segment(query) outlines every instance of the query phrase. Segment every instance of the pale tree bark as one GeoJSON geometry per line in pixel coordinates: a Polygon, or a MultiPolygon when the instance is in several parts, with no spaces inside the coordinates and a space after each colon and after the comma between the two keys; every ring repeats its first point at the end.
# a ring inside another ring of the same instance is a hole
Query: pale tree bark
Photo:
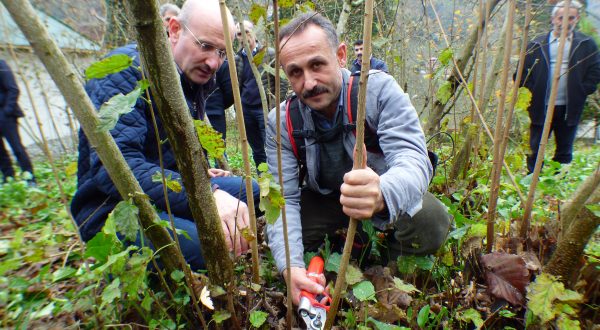
{"type": "Polygon", "coordinates": [[[82,86],[77,73],[68,62],[39,19],[30,3],[25,0],[1,0],[32,46],[36,54],[40,59],[77,117],[86,136],[97,153],[123,199],[132,199],[139,210],[140,220],[144,232],[156,248],[161,258],[162,263],[169,274],[175,270],[183,270],[185,266],[181,254],[174,245],[168,231],[157,223],[158,215],[142,190],[129,168],[112,137],[108,132],[96,132],[99,121],[95,108],[82,86]]]}
{"type": "MultiPolygon", "coordinates": [[[[364,144],[364,126],[366,115],[366,106],[367,86],[370,67],[370,61],[372,50],[371,37],[372,39],[373,12],[374,0],[366,0],[364,10],[364,23],[363,30],[364,46],[361,67],[358,96],[358,103],[356,125],[355,157],[353,163],[353,170],[366,168],[366,158],[364,144]]],[[[359,220],[351,217],[349,223],[342,255],[330,308],[326,318],[325,329],[329,330],[334,323],[342,293],[345,291],[346,285],[345,275],[350,258],[358,223],[359,220]]]]}
{"type": "MultiPolygon", "coordinates": [[[[600,186],[596,183],[595,191],[589,197],[586,202],[580,203],[585,193],[585,189],[580,189],[574,197],[572,207],[579,211],[570,213],[573,217],[567,221],[572,223],[567,232],[559,242],[555,251],[547,265],[544,268],[544,272],[557,276],[562,281],[566,283],[571,279],[574,272],[579,270],[578,264],[585,248],[590,238],[600,225],[600,218],[593,213],[584,205],[598,205],[600,202],[600,186]]],[[[591,176],[581,185],[590,185],[591,181],[598,179],[591,176]]],[[[600,170],[595,171],[600,173],[600,170]]]]}
{"type": "Polygon", "coordinates": [[[175,63],[158,12],[158,3],[135,0],[126,2],[126,8],[132,24],[135,28],[142,66],[147,73],[153,98],[170,143],[173,149],[175,158],[186,192],[190,209],[196,225],[209,277],[212,283],[228,288],[234,282],[233,265],[226,246],[222,225],[212,193],[207,161],[197,135],[190,112],[181,88],[175,63]]]}
{"type": "MultiPolygon", "coordinates": [[[[460,56],[455,61],[456,65],[453,70],[451,75],[447,79],[447,81],[452,83],[452,94],[454,94],[461,80],[459,73],[462,73],[473,55],[475,47],[478,41],[479,29],[484,29],[488,23],[486,19],[480,21],[479,27],[474,27],[471,32],[464,46],[460,56]]],[[[432,109],[424,126],[425,135],[432,136],[438,128],[443,117],[445,106],[446,105],[436,100],[432,109]]],[[[489,15],[500,1],[498,0],[490,0],[489,11],[484,17],[489,17],[489,15]]]]}
{"type": "Polygon", "coordinates": [[[342,41],[345,39],[346,35],[346,29],[347,23],[351,13],[352,7],[352,0],[344,0],[343,5],[336,28],[336,32],[338,36],[342,41]]]}
{"type": "Polygon", "coordinates": [[[600,186],[600,163],[597,168],[578,188],[571,199],[564,204],[560,213],[560,217],[562,224],[563,232],[569,229],[572,221],[581,210],[581,205],[590,198],[591,194],[600,186]]]}

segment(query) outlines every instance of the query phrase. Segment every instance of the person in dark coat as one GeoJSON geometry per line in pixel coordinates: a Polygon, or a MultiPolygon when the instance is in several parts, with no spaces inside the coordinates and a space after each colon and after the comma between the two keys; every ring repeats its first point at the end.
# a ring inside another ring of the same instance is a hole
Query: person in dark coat
{"type": "Polygon", "coordinates": [[[9,155],[4,143],[5,139],[12,149],[17,161],[23,172],[29,172],[32,176],[29,182],[34,182],[33,173],[33,167],[30,159],[21,141],[18,128],[18,118],[25,117],[18,104],[19,89],[12,71],[5,61],[0,59],[0,171],[2,172],[4,182],[9,177],[14,177],[15,172],[9,155]]]}
{"type": "Polygon", "coordinates": [[[553,30],[546,34],[539,36],[529,43],[524,63],[523,76],[519,84],[530,90],[532,94],[531,104],[528,110],[531,121],[530,130],[530,143],[531,153],[527,158],[527,167],[529,173],[533,172],[542,135],[551,89],[551,81],[557,56],[563,16],[568,23],[568,33],[561,65],[561,76],[559,80],[551,130],[555,134],[556,148],[553,160],[563,164],[572,162],[573,145],[587,96],[595,92],[600,81],[600,54],[593,38],[573,30],[580,18],[579,11],[582,6],[579,2],[572,0],[567,12],[565,1],[561,1],[553,7],[552,18],[553,30]]]}
{"type": "MultiPolygon", "coordinates": [[[[249,59],[243,47],[236,53],[235,62],[239,86],[247,138],[252,150],[254,161],[256,166],[266,161],[265,144],[265,132],[263,108],[258,85],[252,71],[249,59]]],[[[217,72],[216,76],[217,86],[208,99],[206,106],[206,112],[212,126],[226,138],[226,124],[225,109],[229,108],[234,102],[228,63],[227,61],[217,72]]],[[[243,21],[244,32],[239,30],[239,24],[235,24],[238,30],[236,36],[241,46],[243,42],[242,33],[246,34],[249,45],[254,57],[264,48],[257,39],[253,30],[254,26],[250,21],[243,21]]],[[[274,76],[259,66],[258,69],[261,74],[261,81],[267,95],[268,109],[274,107],[273,96],[275,92],[274,76]]],[[[271,65],[274,60],[275,53],[272,48],[266,48],[262,63],[264,65],[271,65]]],[[[283,77],[280,81],[281,96],[285,97],[288,86],[287,82],[283,77]]]]}
{"type": "MultiPolygon", "coordinates": [[[[197,232],[184,187],[182,192],[169,191],[165,197],[162,183],[153,180],[153,176],[161,171],[158,144],[160,144],[165,175],[173,180],[181,180],[172,148],[159,117],[155,114],[159,136],[155,135],[150,107],[144,99],[139,98],[132,111],[120,117],[117,124],[110,132],[124,157],[144,192],[158,209],[161,219],[168,219],[167,208],[168,202],[177,229],[187,232],[188,237],[178,234],[183,255],[193,270],[205,269],[205,265],[197,232]]],[[[233,38],[233,30],[224,37],[218,0],[188,0],[183,6],[181,14],[169,21],[169,40],[180,77],[183,92],[193,118],[200,119],[204,117],[204,101],[214,84],[214,74],[225,58],[225,37],[233,38]]],[[[80,130],[78,174],[78,187],[71,204],[71,210],[84,240],[89,241],[101,230],[108,215],[122,199],[98,156],[80,130]]],[[[245,252],[249,245],[240,234],[240,230],[246,228],[249,222],[243,178],[229,176],[225,171],[210,168],[209,173],[213,187],[213,192],[218,211],[221,218],[226,241],[230,250],[235,244],[237,254],[245,252]]],[[[92,79],[86,85],[86,90],[97,109],[118,93],[126,94],[134,90],[141,79],[139,55],[136,45],[129,45],[115,50],[108,55],[125,54],[135,59],[131,67],[101,79],[92,79]]],[[[259,198],[258,184],[254,183],[252,192],[255,199],[259,198]]],[[[137,244],[141,244],[139,236],[137,244]]]]}
{"type": "MultiPolygon", "coordinates": [[[[364,47],[362,39],[359,39],[354,42],[353,46],[356,59],[354,60],[350,69],[350,72],[360,71],[362,66],[362,55],[364,47]]],[[[385,62],[372,56],[370,62],[370,70],[380,70],[388,73],[388,68],[385,62]]]]}

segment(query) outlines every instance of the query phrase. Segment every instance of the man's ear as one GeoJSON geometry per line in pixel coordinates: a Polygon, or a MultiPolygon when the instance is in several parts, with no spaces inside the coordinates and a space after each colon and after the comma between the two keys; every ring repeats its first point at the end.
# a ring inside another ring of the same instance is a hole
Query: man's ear
{"type": "Polygon", "coordinates": [[[180,22],[177,17],[173,17],[169,22],[169,27],[168,25],[169,33],[169,40],[173,43],[177,43],[180,37],[180,34],[182,31],[183,26],[180,22]]]}
{"type": "Polygon", "coordinates": [[[346,67],[347,57],[347,48],[346,44],[342,42],[337,48],[336,52],[336,56],[338,60],[340,67],[344,68],[346,67]]]}

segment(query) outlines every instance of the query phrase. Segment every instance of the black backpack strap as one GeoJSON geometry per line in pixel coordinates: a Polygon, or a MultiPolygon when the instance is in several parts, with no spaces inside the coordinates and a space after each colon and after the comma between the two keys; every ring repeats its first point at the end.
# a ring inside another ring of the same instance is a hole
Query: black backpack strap
{"type": "Polygon", "coordinates": [[[304,130],[304,123],[302,115],[300,112],[300,101],[295,94],[286,100],[286,127],[292,150],[297,160],[299,168],[299,186],[302,186],[307,172],[306,161],[306,155],[305,138],[310,137],[314,137],[314,131],[304,130]]]}
{"type": "MultiPolygon", "coordinates": [[[[347,105],[348,124],[345,129],[351,129],[356,136],[356,128],[355,119],[357,115],[359,82],[360,71],[356,71],[351,74],[348,84],[349,86],[349,93],[347,93],[347,105]]],[[[368,125],[365,119],[365,134],[364,141],[366,148],[369,152],[382,154],[383,152],[379,144],[379,139],[374,129],[368,125]]]]}

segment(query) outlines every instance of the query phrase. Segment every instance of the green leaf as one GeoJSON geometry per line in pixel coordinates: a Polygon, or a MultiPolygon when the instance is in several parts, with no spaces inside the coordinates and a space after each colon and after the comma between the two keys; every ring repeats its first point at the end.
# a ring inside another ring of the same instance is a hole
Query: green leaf
{"type": "Polygon", "coordinates": [[[510,318],[514,317],[517,314],[509,310],[505,309],[499,311],[499,314],[501,317],[510,318]]]}
{"type": "Polygon", "coordinates": [[[143,83],[138,83],[138,86],[131,92],[125,95],[121,93],[114,96],[101,106],[99,113],[99,122],[97,128],[97,132],[109,131],[113,129],[117,123],[121,115],[126,114],[132,111],[138,99],[141,95],[143,91],[143,83]]]}
{"type": "Polygon", "coordinates": [[[451,82],[447,81],[445,81],[439,88],[436,93],[436,97],[439,102],[443,104],[446,104],[452,95],[452,86],[451,82]]]}
{"type": "Polygon", "coordinates": [[[256,328],[260,328],[266,321],[269,314],[265,312],[257,310],[256,310],[252,312],[251,313],[249,318],[252,325],[252,326],[256,328]]]}
{"type": "Polygon", "coordinates": [[[220,311],[217,311],[213,314],[212,319],[218,324],[219,324],[228,319],[232,316],[231,315],[228,311],[222,310],[218,310],[220,311]]]}
{"type": "Polygon", "coordinates": [[[37,311],[33,312],[30,316],[31,319],[36,319],[46,317],[51,315],[55,307],[55,302],[51,302],[43,308],[37,311]]]}
{"type": "Polygon", "coordinates": [[[557,320],[556,324],[558,329],[578,330],[582,328],[579,321],[578,320],[574,320],[568,317],[564,316],[561,315],[557,320]]]}
{"type": "Polygon", "coordinates": [[[202,120],[194,120],[194,124],[202,147],[206,150],[209,156],[215,158],[219,159],[223,157],[225,150],[225,144],[223,140],[222,134],[217,131],[213,128],[208,125],[202,120]]]}
{"type": "Polygon", "coordinates": [[[400,256],[397,261],[398,269],[401,273],[405,274],[414,273],[418,269],[425,270],[429,270],[433,269],[434,262],[430,257],[426,256],[420,256],[408,255],[406,256],[400,256]]]}
{"type": "MultiPolygon", "coordinates": [[[[302,13],[310,12],[311,11],[315,11],[315,9],[316,7],[314,3],[310,1],[305,1],[307,2],[302,3],[299,8],[302,13]]],[[[282,26],[284,26],[284,24],[279,25],[282,26]]]]}
{"type": "Polygon", "coordinates": [[[595,217],[600,217],[600,205],[596,204],[594,205],[585,205],[585,207],[593,213],[595,217]]]}
{"type": "Polygon", "coordinates": [[[266,55],[267,47],[263,47],[261,50],[254,55],[253,56],[253,64],[258,68],[263,62],[265,55],[266,55]]]}
{"type": "Polygon", "coordinates": [[[438,59],[442,66],[447,66],[450,62],[453,56],[453,51],[451,48],[447,48],[443,50],[439,56],[438,59]]]}
{"type": "Polygon", "coordinates": [[[367,323],[372,323],[375,327],[375,329],[380,330],[410,330],[410,328],[384,323],[373,318],[374,317],[370,317],[367,319],[367,323]]]}
{"type": "Polygon", "coordinates": [[[562,302],[579,303],[583,301],[583,296],[576,292],[565,288],[562,282],[558,281],[554,276],[544,273],[543,273],[537,277],[535,282],[531,283],[528,288],[528,292],[527,297],[528,301],[527,306],[535,316],[539,317],[542,323],[546,323],[557,316],[557,309],[553,308],[554,304],[562,302]]]}
{"type": "Polygon", "coordinates": [[[359,268],[349,264],[347,267],[346,273],[346,277],[345,279],[347,284],[351,286],[363,280],[363,275],[359,268]]]}
{"type": "Polygon", "coordinates": [[[384,45],[390,42],[391,41],[387,38],[383,37],[380,37],[373,40],[372,39],[372,44],[373,48],[377,49],[381,49],[384,45]]]}
{"type": "Polygon", "coordinates": [[[101,307],[103,307],[107,304],[111,304],[113,301],[121,296],[120,285],[120,279],[121,278],[117,277],[112,281],[112,283],[105,287],[103,291],[101,296],[102,300],[101,307]]]}
{"type": "MultiPolygon", "coordinates": [[[[180,193],[182,190],[182,186],[179,180],[173,180],[172,177],[172,173],[169,173],[168,177],[166,178],[165,179],[166,185],[168,189],[177,193],[180,193]]],[[[162,183],[162,176],[161,172],[157,171],[152,176],[152,182],[161,183],[162,183]]]]}
{"type": "Polygon", "coordinates": [[[428,322],[429,318],[430,310],[430,306],[428,305],[424,305],[419,311],[417,317],[417,324],[418,324],[420,328],[425,328],[428,322]]]}
{"type": "Polygon", "coordinates": [[[92,257],[96,259],[99,264],[104,264],[107,260],[109,255],[112,255],[119,252],[123,250],[122,244],[115,235],[109,235],[103,232],[98,232],[91,240],[87,242],[84,256],[87,258],[92,257]]]}
{"type": "Polygon", "coordinates": [[[371,300],[376,302],[377,301],[375,295],[375,289],[373,285],[370,281],[363,281],[353,286],[353,293],[356,298],[360,301],[364,301],[371,300]]]}
{"type": "Polygon", "coordinates": [[[525,87],[519,87],[518,92],[517,101],[515,105],[515,108],[521,110],[527,110],[529,107],[531,103],[532,97],[532,93],[525,87]]]}
{"type": "Polygon", "coordinates": [[[477,223],[470,226],[466,238],[477,237],[486,237],[487,233],[487,228],[486,224],[481,223],[477,223]]]}
{"type": "Polygon", "coordinates": [[[421,292],[416,287],[411,284],[405,282],[398,278],[394,277],[393,279],[395,287],[400,290],[404,292],[410,293],[417,292],[421,292]]]}
{"type": "Polygon", "coordinates": [[[257,168],[259,170],[257,171],[263,172],[267,172],[269,171],[268,164],[263,162],[264,163],[260,163],[257,168]]]}
{"type": "Polygon", "coordinates": [[[170,275],[173,280],[178,283],[182,281],[185,276],[184,272],[180,270],[174,270],[170,275]]]}
{"type": "MultiPolygon", "coordinates": [[[[260,201],[259,208],[265,212],[265,217],[268,224],[273,224],[279,218],[281,210],[285,204],[285,200],[281,194],[280,186],[274,180],[273,176],[267,171],[263,171],[258,180],[260,191],[260,201]]],[[[264,166],[262,166],[263,170],[264,166]]]]}
{"type": "MultiPolygon", "coordinates": [[[[265,63],[261,65],[262,70],[266,71],[268,73],[272,76],[275,76],[275,69],[265,63]]],[[[280,79],[285,80],[287,80],[287,76],[286,76],[284,71],[283,70],[279,70],[279,73],[280,79]]]]}
{"type": "Polygon", "coordinates": [[[141,302],[141,306],[145,311],[149,311],[151,310],[153,301],[151,295],[147,294],[144,297],[143,301],[141,302]]]}
{"type": "Polygon", "coordinates": [[[119,72],[131,66],[133,62],[133,58],[128,56],[124,54],[117,54],[103,59],[90,65],[85,71],[86,79],[100,79],[106,77],[107,75],[119,72]]]}
{"type": "Polygon", "coordinates": [[[118,232],[124,235],[126,239],[133,242],[136,241],[137,236],[140,229],[139,222],[138,218],[139,212],[138,208],[130,200],[126,201],[121,201],[116,205],[114,209],[109,215],[109,217],[113,216],[118,232]]]}
{"type": "Polygon", "coordinates": [[[266,20],[267,16],[267,10],[265,6],[258,4],[255,3],[251,6],[249,14],[249,18],[254,24],[258,23],[261,17],[265,20],[266,20]]]}
{"type": "Polygon", "coordinates": [[[278,3],[280,8],[289,8],[294,6],[296,2],[295,0],[280,0],[278,3]]]}
{"type": "Polygon", "coordinates": [[[476,329],[480,329],[484,322],[479,312],[472,308],[470,308],[466,310],[459,313],[457,313],[457,319],[467,323],[471,322],[478,328],[476,329]]]}
{"type": "Polygon", "coordinates": [[[325,263],[325,269],[329,272],[333,272],[337,273],[338,270],[340,266],[341,260],[341,255],[335,252],[330,254],[325,263]]]}
{"type": "Polygon", "coordinates": [[[52,283],[64,280],[72,277],[77,271],[77,270],[71,267],[67,266],[65,267],[59,268],[59,269],[52,273],[52,283]]]}

